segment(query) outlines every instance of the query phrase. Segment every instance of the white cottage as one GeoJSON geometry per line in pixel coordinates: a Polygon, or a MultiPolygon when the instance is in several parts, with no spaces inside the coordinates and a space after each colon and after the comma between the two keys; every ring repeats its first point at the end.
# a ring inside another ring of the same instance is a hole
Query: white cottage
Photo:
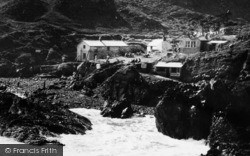
{"type": "Polygon", "coordinates": [[[183,66],[184,65],[180,62],[167,62],[169,63],[163,62],[158,62],[155,66],[155,72],[160,75],[162,76],[169,77],[177,77],[177,78],[181,76],[181,70],[183,66]]]}
{"type": "Polygon", "coordinates": [[[82,41],[77,47],[77,61],[92,60],[94,60],[96,57],[98,60],[98,54],[99,56],[100,52],[107,51],[118,52],[120,48],[127,48],[129,47],[125,42],[116,40],[82,40],[82,41]]]}
{"type": "Polygon", "coordinates": [[[163,53],[171,53],[172,46],[170,42],[170,40],[168,40],[165,38],[161,39],[155,39],[150,42],[147,46],[147,53],[154,51],[159,51],[163,53]]]}

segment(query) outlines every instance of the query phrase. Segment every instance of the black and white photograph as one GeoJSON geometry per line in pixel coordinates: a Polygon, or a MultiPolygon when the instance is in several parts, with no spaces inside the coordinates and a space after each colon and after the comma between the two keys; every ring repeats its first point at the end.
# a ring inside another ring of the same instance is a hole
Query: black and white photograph
{"type": "Polygon", "coordinates": [[[250,0],[0,0],[0,156],[250,156],[250,0]]]}

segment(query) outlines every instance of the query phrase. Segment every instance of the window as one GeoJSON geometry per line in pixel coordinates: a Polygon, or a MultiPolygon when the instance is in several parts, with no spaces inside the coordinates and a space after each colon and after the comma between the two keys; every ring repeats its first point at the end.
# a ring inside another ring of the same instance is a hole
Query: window
{"type": "Polygon", "coordinates": [[[159,67],[158,66],[156,70],[159,72],[164,72],[165,70],[165,68],[159,67]]]}
{"type": "Polygon", "coordinates": [[[86,47],[86,45],[83,45],[83,49],[87,48],[86,47]]]}
{"type": "Polygon", "coordinates": [[[171,73],[180,73],[180,68],[171,68],[171,73]]]}
{"type": "Polygon", "coordinates": [[[186,47],[189,48],[190,46],[190,41],[186,41],[186,47]]]}
{"type": "Polygon", "coordinates": [[[83,53],[83,59],[86,59],[86,53],[83,53]]]}
{"type": "Polygon", "coordinates": [[[173,73],[177,73],[177,68],[171,68],[171,72],[173,73]]]}
{"type": "Polygon", "coordinates": [[[192,41],[191,43],[191,47],[196,47],[196,41],[192,41]]]}

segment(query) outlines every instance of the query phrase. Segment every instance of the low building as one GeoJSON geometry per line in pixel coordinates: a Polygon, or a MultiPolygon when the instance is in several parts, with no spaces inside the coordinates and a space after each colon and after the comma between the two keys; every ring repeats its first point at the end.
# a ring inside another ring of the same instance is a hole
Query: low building
{"type": "Polygon", "coordinates": [[[229,41],[217,40],[213,40],[209,42],[208,41],[209,51],[220,51],[223,45],[227,43],[229,41]]]}
{"type": "Polygon", "coordinates": [[[129,47],[125,42],[116,40],[82,40],[82,41],[77,47],[77,61],[92,60],[99,59],[99,56],[103,54],[100,53],[104,52],[104,51],[117,53],[118,52],[120,48],[127,48],[129,47]]]}
{"type": "Polygon", "coordinates": [[[200,52],[200,47],[201,41],[197,38],[182,37],[177,39],[178,43],[179,51],[181,53],[187,54],[191,54],[195,53],[200,52]]]}
{"type": "Polygon", "coordinates": [[[158,62],[155,66],[155,72],[160,75],[166,77],[174,77],[179,78],[181,75],[181,70],[183,66],[184,65],[180,62],[168,62],[170,63],[162,62],[158,62]]]}
{"type": "Polygon", "coordinates": [[[164,53],[172,53],[171,51],[172,47],[171,40],[170,40],[165,37],[161,38],[163,39],[155,39],[150,42],[147,46],[147,53],[153,52],[154,51],[158,51],[164,53]]]}

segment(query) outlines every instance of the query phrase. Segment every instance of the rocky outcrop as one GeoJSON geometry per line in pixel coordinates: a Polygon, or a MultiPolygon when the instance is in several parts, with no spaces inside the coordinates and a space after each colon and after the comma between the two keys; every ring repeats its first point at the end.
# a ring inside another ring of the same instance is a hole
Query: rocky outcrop
{"type": "MultiPolygon", "coordinates": [[[[244,82],[237,82],[224,100],[219,101],[226,105],[221,105],[222,107],[218,113],[218,111],[214,114],[213,119],[212,125],[210,129],[210,133],[208,139],[211,149],[208,153],[208,155],[214,155],[214,153],[219,151],[223,155],[237,155],[241,156],[250,154],[250,132],[249,128],[250,126],[250,108],[249,103],[250,97],[249,82],[244,82]]],[[[223,92],[220,94],[228,94],[223,92]]]]}
{"type": "Polygon", "coordinates": [[[140,99],[140,95],[144,96],[141,94],[136,94],[139,93],[143,93],[145,89],[146,91],[145,83],[142,77],[136,70],[133,66],[125,66],[119,70],[112,76],[105,81],[102,87],[103,92],[102,95],[106,101],[106,102],[102,111],[101,114],[106,117],[108,116],[111,117],[119,118],[123,117],[123,118],[131,116],[133,112],[131,106],[131,104],[135,103],[137,99],[140,99]]]}
{"type": "MultiPolygon", "coordinates": [[[[155,114],[156,118],[156,125],[159,131],[168,136],[180,139],[186,139],[191,137],[195,139],[202,139],[207,137],[209,133],[209,129],[211,122],[212,111],[209,105],[204,104],[205,98],[204,100],[202,96],[200,90],[201,88],[196,86],[186,84],[176,83],[176,86],[172,88],[168,88],[165,93],[162,99],[157,106],[155,114]]],[[[201,89],[205,89],[208,87],[205,87],[201,89]]]]}
{"type": "Polygon", "coordinates": [[[85,88],[94,89],[98,86],[102,84],[104,81],[110,77],[123,66],[123,64],[119,62],[112,63],[108,64],[102,64],[100,69],[96,69],[96,63],[84,62],[77,67],[77,74],[83,78],[73,81],[71,87],[72,89],[79,90],[85,88]]]}
{"type": "Polygon", "coordinates": [[[82,77],[84,77],[88,75],[96,69],[96,64],[88,61],[85,61],[83,62],[77,66],[77,74],[82,77]]]}
{"type": "Polygon", "coordinates": [[[54,95],[45,94],[45,92],[39,90],[31,96],[26,99],[20,98],[13,94],[4,92],[0,92],[0,131],[2,136],[11,137],[16,139],[21,142],[24,142],[30,144],[35,144],[39,145],[49,143],[59,143],[56,141],[47,140],[45,136],[54,136],[58,134],[85,134],[85,131],[91,129],[91,122],[87,118],[78,115],[60,106],[60,103],[54,104],[52,102],[54,95]]]}
{"type": "Polygon", "coordinates": [[[211,149],[207,155],[230,155],[228,154],[237,155],[249,155],[249,130],[250,124],[249,115],[250,107],[248,103],[249,101],[249,83],[244,82],[235,84],[229,83],[223,80],[212,81],[208,82],[203,81],[199,84],[193,85],[181,83],[172,88],[167,89],[162,99],[157,106],[155,114],[156,120],[156,125],[159,131],[166,135],[176,138],[183,139],[191,138],[198,139],[208,139],[211,149]]]}
{"type": "MultiPolygon", "coordinates": [[[[214,115],[211,127],[210,134],[208,138],[208,142],[210,142],[210,146],[211,148],[209,152],[207,154],[208,156],[221,155],[232,155],[243,156],[248,155],[250,154],[249,145],[249,136],[250,138],[249,131],[249,127],[242,126],[238,126],[241,125],[234,122],[233,122],[224,115],[226,114],[218,114],[214,115]]],[[[240,123],[243,120],[239,120],[240,123]]]]}
{"type": "Polygon", "coordinates": [[[114,62],[116,63],[108,64],[103,64],[100,70],[97,70],[92,73],[89,75],[87,77],[84,81],[85,85],[90,88],[92,89],[97,87],[99,83],[100,84],[101,84],[110,77],[116,72],[123,66],[123,64],[118,62],[114,62]]]}
{"type": "Polygon", "coordinates": [[[227,46],[220,52],[201,53],[186,60],[183,70],[183,74],[182,81],[189,82],[187,83],[179,82],[174,86],[167,88],[165,93],[156,108],[155,117],[156,115],[156,124],[159,131],[172,137],[181,139],[191,137],[195,139],[207,139],[208,142],[211,148],[207,155],[219,156],[220,155],[249,155],[250,147],[249,131],[250,123],[250,107],[249,103],[250,99],[250,83],[248,78],[249,50],[249,39],[242,41],[236,41],[233,46],[227,46]]]}
{"type": "Polygon", "coordinates": [[[57,75],[67,76],[71,76],[73,73],[74,72],[76,71],[76,66],[70,63],[61,63],[63,64],[59,64],[57,70],[57,75]]]}
{"type": "Polygon", "coordinates": [[[141,74],[137,71],[135,66],[131,65],[127,65],[120,68],[120,69],[105,81],[104,81],[102,85],[98,87],[102,95],[106,101],[103,108],[102,115],[104,116],[115,117],[119,118],[123,117],[123,113],[127,114],[128,112],[132,113],[132,107],[135,112],[140,114],[144,112],[152,112],[151,108],[155,107],[168,87],[169,88],[176,86],[180,82],[170,79],[158,78],[153,75],[141,74]]]}

